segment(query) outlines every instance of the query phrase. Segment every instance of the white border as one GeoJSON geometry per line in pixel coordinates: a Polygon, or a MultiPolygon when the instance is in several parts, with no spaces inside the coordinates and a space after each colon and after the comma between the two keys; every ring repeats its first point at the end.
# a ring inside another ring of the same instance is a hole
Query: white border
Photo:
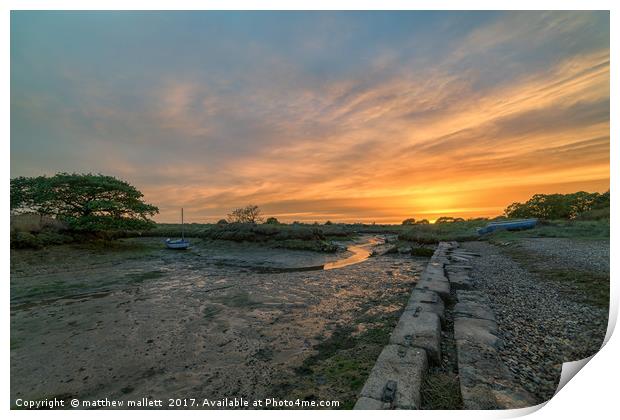
{"type": "MultiPolygon", "coordinates": [[[[617,123],[618,73],[615,63],[615,58],[618,51],[617,30],[619,23],[617,2],[596,0],[584,1],[569,0],[555,1],[527,0],[516,2],[442,0],[431,2],[392,0],[373,1],[367,0],[323,0],[290,2],[269,0],[256,1],[213,1],[183,0],[168,1],[96,0],[11,0],[2,2],[3,15],[0,34],[3,48],[1,71],[4,89],[2,105],[3,130],[2,152],[4,179],[1,204],[7,213],[9,208],[10,150],[10,71],[9,58],[10,10],[40,10],[44,9],[91,10],[182,10],[212,9],[217,10],[268,10],[275,9],[298,10],[467,10],[611,10],[611,139],[617,139],[617,123]]],[[[620,354],[620,345],[617,338],[610,334],[616,321],[618,309],[618,290],[616,276],[618,270],[617,233],[616,222],[612,220],[611,255],[612,299],[607,345],[579,373],[577,379],[571,381],[549,402],[541,410],[531,409],[509,411],[401,412],[390,412],[390,417],[457,418],[474,419],[515,417],[531,413],[529,418],[538,419],[557,417],[571,419],[606,418],[615,412],[615,380],[619,372],[616,354],[620,354]]],[[[9,410],[10,323],[9,312],[9,218],[4,216],[2,226],[2,244],[5,296],[2,302],[4,317],[2,324],[2,343],[3,365],[0,395],[4,396],[4,410],[9,410]]],[[[236,411],[216,412],[177,412],[152,411],[146,412],[126,411],[113,414],[122,417],[146,415],[156,418],[181,415],[185,417],[203,418],[209,416],[232,418],[249,416],[287,418],[291,416],[291,412],[282,411],[256,412],[249,413],[236,411]]],[[[68,416],[104,418],[110,415],[110,411],[63,411],[48,412],[10,411],[11,416],[28,418],[42,416],[57,418],[68,416]]],[[[611,140],[611,169],[612,209],[618,209],[618,202],[614,182],[617,177],[618,147],[611,140]]],[[[388,413],[362,412],[344,412],[324,411],[319,415],[330,418],[343,417],[369,418],[388,413]]],[[[311,418],[319,414],[312,411],[296,411],[293,415],[301,419],[311,418]]]]}

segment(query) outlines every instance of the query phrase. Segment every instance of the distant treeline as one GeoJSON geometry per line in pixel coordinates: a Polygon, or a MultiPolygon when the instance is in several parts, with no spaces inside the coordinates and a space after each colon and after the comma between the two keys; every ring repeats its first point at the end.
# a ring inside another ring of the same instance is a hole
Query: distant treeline
{"type": "Polygon", "coordinates": [[[525,203],[514,202],[505,209],[505,216],[509,218],[537,218],[549,220],[553,220],[566,219],[571,220],[575,219],[594,220],[609,218],[610,200],[610,192],[608,191],[602,194],[596,192],[591,193],[581,191],[570,194],[537,194],[533,196],[525,203]]]}
{"type": "MultiPolygon", "coordinates": [[[[107,240],[127,236],[181,236],[181,226],[173,224],[156,224],[149,218],[158,212],[158,208],[143,201],[143,194],[127,182],[105,175],[60,173],[53,176],[21,177],[11,179],[11,248],[35,248],[43,246],[95,239],[107,240]]],[[[487,218],[465,219],[458,217],[440,217],[432,225],[425,219],[406,218],[401,225],[390,225],[354,223],[282,223],[274,217],[264,217],[258,205],[251,204],[233,210],[227,217],[214,224],[185,224],[185,236],[216,240],[276,243],[285,247],[326,251],[337,250],[332,239],[349,239],[361,233],[397,234],[401,240],[432,244],[440,240],[467,239],[473,237],[476,228],[487,222],[487,218]]],[[[590,193],[582,191],[570,194],[536,194],[524,203],[516,202],[507,207],[503,215],[496,218],[536,218],[550,220],[590,220],[609,219],[610,193],[590,193]]]]}

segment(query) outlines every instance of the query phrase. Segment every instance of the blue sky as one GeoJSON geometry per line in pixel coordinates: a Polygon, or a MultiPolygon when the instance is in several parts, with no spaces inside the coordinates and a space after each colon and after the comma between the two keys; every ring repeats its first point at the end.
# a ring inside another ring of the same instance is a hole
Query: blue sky
{"type": "Polygon", "coordinates": [[[11,176],[60,172],[99,172],[124,178],[145,192],[146,200],[161,207],[160,221],[174,220],[179,206],[187,207],[190,220],[210,222],[226,214],[231,208],[251,202],[283,220],[353,220],[397,222],[406,216],[435,218],[441,215],[494,215],[511,202],[538,192],[608,189],[609,181],[609,12],[49,12],[11,12],[11,176]]]}

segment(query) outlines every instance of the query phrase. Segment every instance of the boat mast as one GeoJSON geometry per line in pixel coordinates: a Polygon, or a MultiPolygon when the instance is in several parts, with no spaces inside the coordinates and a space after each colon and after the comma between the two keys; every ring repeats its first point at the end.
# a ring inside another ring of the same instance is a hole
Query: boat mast
{"type": "Polygon", "coordinates": [[[182,240],[184,240],[184,219],[183,208],[181,209],[182,211],[182,225],[181,230],[182,236],[182,240]]]}

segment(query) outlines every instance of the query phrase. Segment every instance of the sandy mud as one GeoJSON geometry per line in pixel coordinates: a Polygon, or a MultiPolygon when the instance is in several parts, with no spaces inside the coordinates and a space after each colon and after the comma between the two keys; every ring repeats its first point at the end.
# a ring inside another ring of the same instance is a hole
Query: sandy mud
{"type": "Polygon", "coordinates": [[[268,248],[258,246],[195,241],[190,252],[166,251],[156,238],[129,240],[117,249],[55,247],[47,250],[11,252],[11,398],[40,399],[58,397],[133,399],[143,398],[210,398],[241,397],[259,399],[270,397],[287,398],[294,387],[296,395],[330,395],[339,400],[339,387],[330,383],[329,375],[317,383],[300,374],[300,367],[336,332],[348,327],[354,334],[366,331],[377,317],[397,315],[408,295],[425,263],[424,259],[398,255],[360,257],[382,242],[367,236],[355,245],[359,249],[333,255],[268,248]],[[336,267],[339,261],[358,258],[353,264],[336,267]],[[332,269],[307,269],[327,265],[332,269]]]}

